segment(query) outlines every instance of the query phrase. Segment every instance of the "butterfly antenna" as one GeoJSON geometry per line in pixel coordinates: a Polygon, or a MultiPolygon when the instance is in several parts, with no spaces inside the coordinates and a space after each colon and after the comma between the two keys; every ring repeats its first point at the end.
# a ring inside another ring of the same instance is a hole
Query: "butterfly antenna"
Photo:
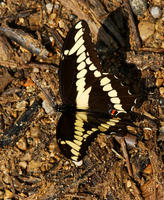
{"type": "Polygon", "coordinates": [[[60,107],[59,105],[54,103],[53,99],[51,97],[47,92],[46,90],[45,92],[45,89],[41,87],[40,83],[38,82],[34,73],[31,75],[31,78],[32,80],[43,93],[46,98],[52,107],[55,111],[59,111],[60,110],[59,106],[60,107]]]}

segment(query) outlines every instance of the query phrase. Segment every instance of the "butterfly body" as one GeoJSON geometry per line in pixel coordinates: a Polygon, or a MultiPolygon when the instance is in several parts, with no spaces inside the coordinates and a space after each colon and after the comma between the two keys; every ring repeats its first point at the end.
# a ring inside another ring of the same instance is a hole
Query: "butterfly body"
{"type": "Polygon", "coordinates": [[[119,79],[109,74],[103,74],[101,65],[97,56],[97,53],[91,40],[89,27],[85,21],[79,21],[69,32],[65,40],[62,52],[59,73],[60,91],[64,109],[57,125],[57,141],[62,153],[67,157],[72,159],[74,161],[80,161],[83,157],[90,144],[99,133],[111,134],[112,132],[123,131],[127,124],[122,122],[123,120],[120,116],[125,114],[130,111],[134,103],[135,97],[129,94],[128,88],[122,85],[119,79]]]}

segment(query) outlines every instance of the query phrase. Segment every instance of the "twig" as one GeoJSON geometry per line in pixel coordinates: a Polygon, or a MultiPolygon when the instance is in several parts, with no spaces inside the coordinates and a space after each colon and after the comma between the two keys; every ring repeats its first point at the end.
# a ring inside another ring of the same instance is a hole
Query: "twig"
{"type": "Polygon", "coordinates": [[[21,30],[17,29],[13,29],[9,27],[5,26],[1,26],[0,29],[0,33],[4,35],[10,39],[14,41],[25,48],[26,49],[32,53],[37,55],[37,56],[41,57],[45,59],[47,58],[49,52],[45,49],[45,48],[39,41],[35,39],[30,35],[21,30]]]}
{"type": "Polygon", "coordinates": [[[164,49],[162,48],[153,48],[145,47],[141,47],[143,48],[139,48],[138,51],[152,52],[159,53],[164,53],[164,49]]]}
{"type": "Polygon", "coordinates": [[[131,178],[132,176],[133,178],[133,175],[131,165],[129,159],[129,158],[126,146],[125,139],[123,138],[121,138],[121,145],[123,153],[125,158],[128,171],[128,172],[131,178]]]}
{"type": "Polygon", "coordinates": [[[34,73],[33,74],[32,72],[31,77],[32,80],[43,93],[46,98],[54,110],[56,111],[56,104],[55,106],[54,102],[50,96],[51,95],[46,92],[48,91],[44,91],[46,90],[42,88],[40,84],[36,79],[36,77],[34,73]]]}
{"type": "Polygon", "coordinates": [[[62,38],[58,32],[54,29],[54,30],[46,25],[45,24],[45,28],[48,29],[54,39],[55,39],[56,43],[60,50],[62,50],[62,47],[64,42],[62,38]]]}

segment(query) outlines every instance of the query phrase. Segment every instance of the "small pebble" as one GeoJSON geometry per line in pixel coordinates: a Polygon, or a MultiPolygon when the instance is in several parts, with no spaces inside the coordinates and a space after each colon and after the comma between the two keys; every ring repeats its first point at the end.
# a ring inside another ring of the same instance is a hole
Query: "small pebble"
{"type": "Polygon", "coordinates": [[[161,9],[157,6],[153,6],[150,10],[151,15],[155,18],[160,18],[162,14],[162,13],[161,9]]]}
{"type": "Polygon", "coordinates": [[[1,7],[5,7],[6,5],[2,0],[0,3],[1,7]]]}
{"type": "Polygon", "coordinates": [[[49,37],[49,40],[53,43],[54,42],[54,38],[53,37],[49,37]]]}
{"type": "Polygon", "coordinates": [[[53,152],[56,146],[54,141],[50,143],[49,145],[49,149],[52,153],[53,152]]]}
{"type": "Polygon", "coordinates": [[[160,87],[159,90],[160,94],[164,99],[164,87],[160,87]]]}
{"type": "Polygon", "coordinates": [[[19,161],[19,166],[23,168],[24,169],[26,169],[27,166],[27,162],[23,161],[21,161],[20,163],[19,161]]]}
{"type": "Polygon", "coordinates": [[[22,18],[19,18],[20,25],[21,24],[25,23],[24,22],[24,18],[20,17],[22,18]]]}
{"type": "Polygon", "coordinates": [[[50,115],[54,113],[54,111],[53,107],[52,107],[47,99],[45,99],[42,103],[42,107],[43,107],[46,113],[50,115]]]}
{"type": "Polygon", "coordinates": [[[53,4],[51,3],[47,3],[46,5],[47,13],[50,14],[51,13],[53,8],[53,4]]]}
{"type": "Polygon", "coordinates": [[[39,69],[36,67],[34,67],[33,70],[34,73],[39,73],[39,69]]]}
{"type": "Polygon", "coordinates": [[[21,138],[16,144],[19,149],[22,150],[26,150],[27,148],[27,144],[25,138],[21,138]]]}
{"type": "Polygon", "coordinates": [[[147,166],[144,170],[143,172],[146,174],[152,174],[152,166],[150,164],[148,165],[147,166]]]}
{"type": "Polygon", "coordinates": [[[24,87],[31,87],[35,85],[35,83],[30,79],[32,78],[28,78],[24,84],[24,87]]]}
{"type": "Polygon", "coordinates": [[[5,174],[5,176],[3,178],[3,182],[6,182],[4,183],[9,184],[11,181],[11,177],[10,176],[5,174]]]}
{"type": "Polygon", "coordinates": [[[64,30],[65,26],[65,25],[63,21],[61,19],[58,23],[60,28],[63,28],[64,30]]]}
{"type": "Polygon", "coordinates": [[[131,181],[129,179],[127,182],[127,186],[128,188],[132,186],[131,181]]]}
{"type": "Polygon", "coordinates": [[[135,15],[145,16],[144,15],[144,13],[147,9],[147,1],[145,0],[129,0],[131,7],[135,15]]]}
{"type": "Polygon", "coordinates": [[[154,24],[152,23],[147,21],[143,21],[139,23],[138,26],[139,31],[141,39],[144,41],[150,37],[150,36],[154,34],[154,29],[155,31],[154,24]]]}

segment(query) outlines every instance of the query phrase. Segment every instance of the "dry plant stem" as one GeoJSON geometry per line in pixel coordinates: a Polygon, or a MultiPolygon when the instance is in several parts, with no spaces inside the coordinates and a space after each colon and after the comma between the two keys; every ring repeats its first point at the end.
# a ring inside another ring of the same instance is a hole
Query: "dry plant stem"
{"type": "Polygon", "coordinates": [[[54,101],[53,103],[51,96],[50,98],[50,94],[46,93],[48,92],[44,90],[36,79],[36,77],[34,73],[32,75],[31,73],[31,78],[32,80],[43,93],[48,101],[49,101],[50,104],[53,108],[55,111],[55,106],[54,101]]]}
{"type": "Polygon", "coordinates": [[[45,59],[47,58],[48,54],[48,52],[39,41],[35,39],[31,36],[23,31],[18,29],[13,29],[9,27],[5,26],[1,26],[0,29],[0,33],[4,35],[10,39],[14,41],[32,53],[37,55],[45,59]]]}
{"type": "Polygon", "coordinates": [[[129,28],[133,29],[132,30],[133,35],[134,33],[134,37],[136,45],[136,50],[141,47],[141,42],[140,40],[138,31],[136,27],[133,15],[131,8],[129,4],[129,1],[128,0],[124,0],[124,5],[127,10],[129,18],[129,24],[130,22],[129,28]]]}
{"type": "Polygon", "coordinates": [[[164,49],[162,48],[153,48],[141,47],[143,48],[139,48],[138,51],[151,52],[160,53],[164,53],[164,49]]]}
{"type": "Polygon", "coordinates": [[[129,158],[126,146],[125,139],[123,138],[119,139],[121,140],[121,144],[123,153],[125,158],[128,171],[128,172],[130,176],[130,177],[134,177],[133,176],[131,165],[129,159],[129,158]]]}
{"type": "Polygon", "coordinates": [[[63,40],[59,33],[55,30],[52,30],[54,29],[47,27],[49,26],[45,26],[48,31],[49,29],[49,31],[52,35],[56,42],[56,43],[60,50],[61,52],[63,45],[64,41],[63,40]]]}

